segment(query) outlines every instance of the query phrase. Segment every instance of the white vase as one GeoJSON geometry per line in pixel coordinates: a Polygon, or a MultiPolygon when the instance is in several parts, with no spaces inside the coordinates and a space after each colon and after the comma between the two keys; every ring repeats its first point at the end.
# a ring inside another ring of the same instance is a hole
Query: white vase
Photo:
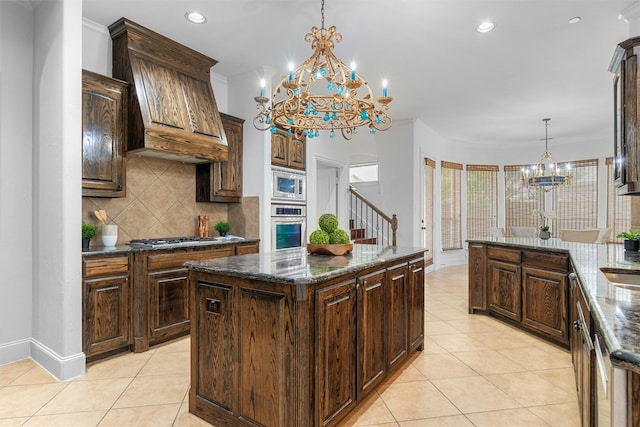
{"type": "Polygon", "coordinates": [[[118,226],[114,224],[110,225],[103,225],[101,235],[103,246],[108,247],[112,247],[116,245],[118,234],[118,226]]]}

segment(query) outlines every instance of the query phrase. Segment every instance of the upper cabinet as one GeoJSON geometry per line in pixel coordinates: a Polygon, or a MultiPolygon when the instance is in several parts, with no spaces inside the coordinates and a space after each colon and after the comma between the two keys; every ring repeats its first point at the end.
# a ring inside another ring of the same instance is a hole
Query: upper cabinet
{"type": "Polygon", "coordinates": [[[125,197],[125,179],[124,146],[126,142],[126,121],[125,106],[128,83],[83,70],[82,92],[82,196],[98,197],[125,197]]]}
{"type": "Polygon", "coordinates": [[[640,46],[640,37],[634,37],[620,43],[617,47],[610,65],[610,70],[614,75],[614,178],[619,194],[640,194],[640,146],[638,140],[638,92],[639,88],[637,83],[638,57],[640,46]]]}
{"type": "Polygon", "coordinates": [[[129,136],[127,148],[128,154],[142,155],[193,163],[205,163],[213,161],[226,161],[228,155],[227,142],[210,81],[210,69],[217,61],[122,17],[109,27],[113,43],[113,76],[129,82],[131,86],[128,99],[129,119],[129,136]]]}
{"type": "Polygon", "coordinates": [[[241,202],[242,198],[243,128],[244,120],[239,118],[221,113],[222,121],[228,144],[228,160],[224,162],[216,162],[196,165],[196,202],[241,202]]]}
{"type": "Polygon", "coordinates": [[[297,169],[305,170],[306,166],[305,157],[306,159],[305,144],[305,138],[299,139],[293,134],[289,134],[285,130],[278,128],[276,133],[271,134],[271,161],[272,165],[292,168],[297,169]]]}

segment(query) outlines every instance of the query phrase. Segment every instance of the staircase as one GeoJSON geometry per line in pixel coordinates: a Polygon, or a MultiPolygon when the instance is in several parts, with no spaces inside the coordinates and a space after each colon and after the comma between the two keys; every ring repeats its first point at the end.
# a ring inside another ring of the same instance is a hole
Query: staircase
{"type": "Polygon", "coordinates": [[[350,213],[349,226],[351,240],[356,244],[373,244],[383,246],[396,246],[397,222],[396,214],[389,216],[383,212],[360,194],[354,187],[350,186],[350,213]]]}

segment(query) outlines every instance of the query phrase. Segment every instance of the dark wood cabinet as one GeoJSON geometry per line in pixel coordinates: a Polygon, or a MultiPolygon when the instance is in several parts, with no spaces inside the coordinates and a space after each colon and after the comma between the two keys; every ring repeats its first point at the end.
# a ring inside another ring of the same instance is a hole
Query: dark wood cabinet
{"type": "Polygon", "coordinates": [[[202,163],[227,160],[228,152],[221,120],[210,81],[210,69],[217,61],[148,29],[124,17],[109,26],[113,44],[113,76],[129,82],[131,86],[128,98],[128,134],[127,153],[138,155],[145,155],[194,163],[202,163]]]}
{"type": "Polygon", "coordinates": [[[356,346],[357,341],[356,308],[356,282],[351,280],[316,291],[317,334],[319,338],[318,342],[317,367],[318,371],[316,389],[318,416],[316,425],[325,425],[353,408],[357,400],[356,389],[356,346]]]}
{"type": "Polygon", "coordinates": [[[237,244],[235,247],[235,255],[241,255],[257,253],[259,252],[259,243],[257,242],[253,242],[249,243],[245,243],[237,244]]]}
{"type": "Polygon", "coordinates": [[[469,313],[486,312],[506,320],[518,326],[565,347],[569,347],[570,333],[568,319],[570,314],[568,304],[569,292],[568,287],[569,259],[567,254],[481,243],[472,242],[469,246],[469,313]]]}
{"type": "Polygon", "coordinates": [[[142,352],[148,350],[152,346],[189,333],[190,327],[190,317],[188,275],[188,270],[182,266],[185,262],[230,256],[235,255],[236,249],[234,245],[227,245],[219,247],[211,246],[138,252],[134,254],[134,286],[133,329],[134,333],[133,352],[142,352]]]}
{"type": "Polygon", "coordinates": [[[357,313],[358,326],[357,341],[358,346],[357,359],[358,363],[357,370],[357,392],[359,398],[365,395],[375,388],[382,380],[386,371],[386,363],[384,351],[386,338],[386,323],[384,319],[385,305],[385,280],[386,276],[384,271],[378,271],[358,278],[357,313]]]}
{"type": "Polygon", "coordinates": [[[278,128],[276,133],[271,134],[271,161],[272,165],[304,170],[306,167],[306,142],[304,138],[298,138],[292,133],[290,134],[285,130],[278,128]]]}
{"type": "Polygon", "coordinates": [[[564,343],[568,343],[568,332],[567,321],[568,317],[567,308],[568,287],[567,282],[567,274],[553,271],[527,267],[522,267],[522,324],[526,327],[533,329],[550,337],[556,338],[564,343]]]}
{"type": "Polygon", "coordinates": [[[595,379],[596,372],[595,361],[596,357],[593,342],[593,323],[589,308],[575,274],[570,274],[570,303],[572,307],[570,311],[573,331],[571,342],[571,350],[576,380],[576,385],[580,417],[582,426],[597,425],[594,394],[596,385],[595,379]]]}
{"type": "Polygon", "coordinates": [[[83,196],[96,197],[125,197],[125,166],[124,149],[126,142],[126,132],[127,118],[125,110],[128,83],[88,71],[83,69],[82,90],[82,190],[83,196]]]}
{"type": "Polygon", "coordinates": [[[614,145],[613,149],[614,159],[614,177],[615,183],[618,188],[618,194],[640,194],[640,149],[638,128],[639,120],[638,115],[639,111],[638,104],[640,100],[638,96],[639,87],[637,80],[638,65],[640,49],[640,37],[633,37],[618,44],[611,63],[610,71],[614,73],[614,145]]]}
{"type": "Polygon", "coordinates": [[[424,259],[418,259],[410,262],[408,266],[409,282],[409,288],[407,293],[408,297],[408,308],[409,312],[408,327],[408,339],[409,351],[417,349],[422,351],[424,344],[424,300],[425,296],[424,287],[425,283],[424,272],[424,259]]]}
{"type": "Polygon", "coordinates": [[[486,276],[486,262],[485,245],[472,242],[469,246],[468,269],[469,292],[468,309],[471,315],[475,310],[486,311],[487,307],[486,276]]]}
{"type": "Polygon", "coordinates": [[[521,266],[494,260],[488,260],[487,264],[489,288],[489,307],[490,311],[508,318],[519,322],[521,318],[521,266]]]}
{"type": "Polygon", "coordinates": [[[116,255],[112,256],[83,257],[83,308],[82,312],[83,340],[83,349],[88,362],[117,352],[129,350],[131,341],[130,302],[130,282],[129,255],[116,255]]]}
{"type": "Polygon", "coordinates": [[[408,354],[407,331],[408,314],[407,307],[407,291],[408,285],[406,265],[399,265],[387,270],[386,312],[388,329],[387,336],[387,364],[389,369],[393,369],[398,364],[404,360],[408,354]]]}
{"type": "Polygon", "coordinates": [[[222,122],[228,145],[228,161],[200,164],[196,165],[196,202],[241,202],[243,193],[242,187],[243,161],[243,124],[245,120],[221,113],[222,122]]]}

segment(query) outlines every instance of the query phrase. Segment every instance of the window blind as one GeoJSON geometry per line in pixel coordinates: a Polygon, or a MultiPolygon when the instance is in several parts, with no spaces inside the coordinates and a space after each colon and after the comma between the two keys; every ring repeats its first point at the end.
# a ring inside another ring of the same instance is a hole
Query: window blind
{"type": "Polygon", "coordinates": [[[467,238],[491,238],[491,227],[497,227],[497,214],[498,206],[497,202],[498,192],[497,188],[499,167],[496,165],[466,165],[466,178],[467,186],[466,190],[467,206],[467,238]]]}
{"type": "Polygon", "coordinates": [[[510,230],[511,226],[528,226],[539,227],[541,224],[540,217],[533,212],[541,206],[544,206],[543,201],[542,191],[532,190],[523,184],[522,179],[522,169],[531,165],[504,165],[505,177],[505,234],[510,237],[513,237],[510,230]]]}
{"type": "Polygon", "coordinates": [[[461,178],[462,164],[444,161],[441,161],[441,230],[442,250],[447,250],[462,249],[461,222],[461,178]]]}
{"type": "Polygon", "coordinates": [[[619,239],[615,237],[618,233],[631,229],[631,197],[627,196],[618,196],[614,180],[614,171],[613,158],[609,157],[604,160],[607,167],[607,216],[606,227],[613,229],[609,235],[607,242],[612,243],[622,243],[623,239],[619,239]]]}
{"type": "MultiPolygon", "coordinates": [[[[598,160],[595,159],[567,162],[571,165],[572,175],[572,182],[568,185],[562,186],[553,191],[556,192],[553,199],[554,203],[553,209],[557,216],[553,231],[556,236],[559,236],[560,231],[564,229],[584,229],[597,227],[598,175],[598,160]]],[[[558,167],[566,171],[567,163],[559,163],[558,167]]]]}
{"type": "Polygon", "coordinates": [[[428,266],[433,264],[433,252],[434,245],[433,241],[434,211],[434,189],[435,168],[436,164],[434,160],[425,157],[424,178],[424,191],[425,195],[424,200],[424,235],[424,247],[429,250],[425,254],[425,265],[428,266]]]}

